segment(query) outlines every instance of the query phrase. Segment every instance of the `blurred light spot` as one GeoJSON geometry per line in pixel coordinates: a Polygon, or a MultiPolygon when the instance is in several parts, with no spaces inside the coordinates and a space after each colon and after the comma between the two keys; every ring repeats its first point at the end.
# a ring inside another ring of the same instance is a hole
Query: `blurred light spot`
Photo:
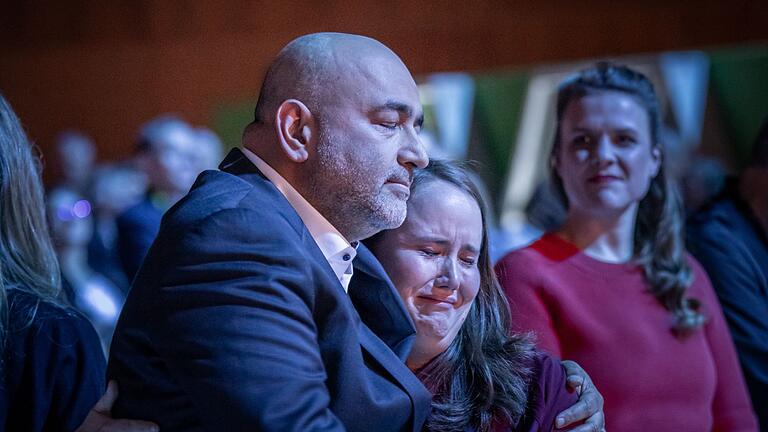
{"type": "Polygon", "coordinates": [[[98,285],[89,283],[86,288],[84,295],[85,300],[101,318],[112,319],[116,318],[118,313],[118,309],[114,300],[98,285]]]}
{"type": "Polygon", "coordinates": [[[72,214],[76,217],[81,219],[85,218],[89,216],[91,212],[91,204],[86,200],[79,200],[73,205],[72,210],[72,214]]]}

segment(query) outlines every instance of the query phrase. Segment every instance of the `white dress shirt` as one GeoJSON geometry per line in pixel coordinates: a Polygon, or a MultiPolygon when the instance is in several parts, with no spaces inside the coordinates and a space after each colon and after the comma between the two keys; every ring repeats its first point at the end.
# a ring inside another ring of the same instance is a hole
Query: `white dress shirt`
{"type": "Polygon", "coordinates": [[[346,292],[353,273],[352,262],[356,255],[356,246],[351,245],[328,220],[324,217],[285,180],[281,175],[255,154],[247,148],[241,148],[244,154],[275,186],[285,197],[300,217],[346,292]]]}

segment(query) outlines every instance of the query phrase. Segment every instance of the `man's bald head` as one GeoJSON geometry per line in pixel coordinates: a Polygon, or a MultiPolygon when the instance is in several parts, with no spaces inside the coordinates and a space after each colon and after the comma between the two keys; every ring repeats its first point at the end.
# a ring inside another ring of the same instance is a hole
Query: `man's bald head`
{"type": "Polygon", "coordinates": [[[295,188],[301,195],[350,241],[363,239],[382,229],[398,226],[405,217],[408,186],[414,168],[427,165],[427,158],[418,135],[423,118],[417,87],[408,69],[396,55],[381,43],[366,37],[334,33],[321,33],[301,37],[288,44],[279,54],[267,73],[256,110],[256,118],[244,132],[243,145],[267,163],[295,188]]]}
{"type": "Polygon", "coordinates": [[[315,111],[330,96],[334,95],[337,88],[345,85],[345,78],[351,70],[358,68],[368,58],[384,58],[394,62],[406,69],[399,57],[382,43],[364,36],[340,33],[317,33],[302,36],[292,41],[282,49],[268,70],[263,83],[255,111],[254,123],[269,124],[281,103],[289,99],[301,100],[310,110],[315,111]]]}

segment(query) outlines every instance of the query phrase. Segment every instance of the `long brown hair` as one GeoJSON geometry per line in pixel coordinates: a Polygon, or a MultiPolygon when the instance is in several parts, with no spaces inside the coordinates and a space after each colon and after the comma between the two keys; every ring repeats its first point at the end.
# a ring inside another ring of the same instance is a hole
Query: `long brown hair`
{"type": "MultiPolygon", "coordinates": [[[[25,291],[53,304],[64,305],[61,290],[59,266],[52,246],[44,209],[43,189],[41,184],[39,159],[33,155],[33,149],[17,117],[4,97],[0,93],[0,354],[4,354],[6,334],[8,330],[9,308],[7,290],[14,289],[25,291]]],[[[12,313],[23,313],[27,315],[19,322],[31,322],[36,312],[36,307],[23,311],[13,310],[12,313]]]]}
{"type": "MultiPolygon", "coordinates": [[[[416,170],[411,188],[412,193],[430,182],[446,182],[471,196],[477,203],[481,211],[483,231],[483,238],[477,263],[480,274],[480,289],[466,319],[456,337],[446,350],[417,372],[417,376],[433,394],[431,412],[426,423],[426,429],[432,431],[463,432],[469,429],[484,432],[492,430],[494,424],[516,424],[525,413],[529,384],[532,374],[531,367],[534,354],[533,344],[527,336],[510,334],[510,312],[506,297],[496,278],[489,254],[488,234],[485,207],[480,191],[472,180],[466,168],[455,162],[431,159],[429,165],[423,169],[416,170]]],[[[365,241],[376,255],[378,242],[387,230],[365,241]]]]}
{"type": "MultiPolygon", "coordinates": [[[[601,61],[593,67],[582,71],[561,85],[558,92],[556,111],[557,119],[555,138],[551,156],[552,161],[561,146],[560,130],[564,112],[571,102],[593,93],[603,91],[616,91],[632,96],[648,115],[650,132],[654,144],[662,155],[662,168],[651,181],[646,196],[640,201],[634,231],[634,244],[633,259],[643,270],[645,279],[649,286],[649,290],[674,317],[673,329],[684,334],[703,326],[704,318],[699,310],[699,301],[686,296],[686,292],[693,280],[691,269],[687,262],[683,236],[684,222],[682,205],[677,189],[664,173],[663,164],[663,150],[661,146],[661,123],[659,103],[651,81],[642,74],[627,67],[601,61]]],[[[561,179],[552,165],[551,178],[559,197],[567,207],[568,202],[561,179]]]]}

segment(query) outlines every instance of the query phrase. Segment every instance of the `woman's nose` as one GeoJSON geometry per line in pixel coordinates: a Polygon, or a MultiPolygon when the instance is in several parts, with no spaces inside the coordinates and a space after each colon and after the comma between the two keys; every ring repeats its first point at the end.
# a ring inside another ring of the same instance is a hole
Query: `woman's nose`
{"type": "Polygon", "coordinates": [[[453,290],[457,290],[459,286],[457,264],[456,260],[448,257],[446,257],[441,264],[440,274],[437,280],[437,285],[442,288],[453,290]]]}
{"type": "Polygon", "coordinates": [[[599,139],[595,147],[594,154],[594,160],[601,163],[606,162],[615,161],[615,156],[614,147],[610,137],[604,134],[599,139]]]}

